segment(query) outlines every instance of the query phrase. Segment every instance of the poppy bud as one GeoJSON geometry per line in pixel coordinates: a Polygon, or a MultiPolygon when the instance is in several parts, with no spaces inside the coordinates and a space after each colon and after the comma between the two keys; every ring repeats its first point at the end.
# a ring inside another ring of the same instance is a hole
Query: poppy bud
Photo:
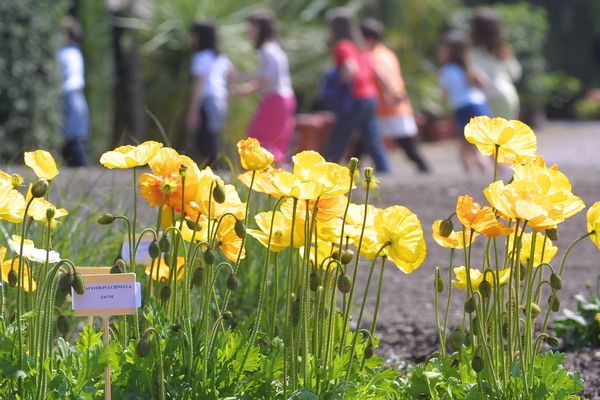
{"type": "Polygon", "coordinates": [[[359,159],[355,157],[351,157],[348,164],[348,168],[351,174],[352,174],[358,169],[359,163],[359,159]]]}
{"type": "Polygon", "coordinates": [[[231,311],[226,311],[222,313],[222,319],[228,321],[232,319],[233,317],[233,315],[231,311]]]}
{"type": "Polygon", "coordinates": [[[213,198],[216,202],[220,204],[224,202],[225,200],[225,193],[223,189],[220,184],[217,183],[214,187],[213,190],[213,198]]]}
{"type": "Polygon", "coordinates": [[[57,319],[56,324],[58,330],[62,335],[66,335],[70,330],[70,322],[68,318],[64,315],[62,314],[60,315],[59,315],[57,319]]]}
{"type": "Polygon", "coordinates": [[[215,255],[213,250],[209,248],[204,253],[204,259],[207,264],[213,264],[215,261],[215,255]]]}
{"type": "Polygon", "coordinates": [[[161,256],[160,255],[160,246],[158,240],[154,240],[149,244],[148,251],[149,254],[152,259],[156,259],[161,256]]]}
{"type": "Polygon", "coordinates": [[[201,267],[195,269],[193,274],[192,277],[192,284],[196,286],[200,286],[202,282],[203,276],[203,268],[199,268],[201,267]]]}
{"type": "Polygon", "coordinates": [[[195,221],[188,219],[185,220],[185,221],[188,228],[194,231],[200,231],[202,228],[202,226],[198,223],[195,221]]]}
{"type": "Polygon", "coordinates": [[[474,356],[472,361],[471,364],[472,367],[475,372],[478,373],[482,371],[484,367],[484,361],[480,356],[476,355],[477,356],[474,356]]]}
{"type": "Polygon", "coordinates": [[[444,288],[444,283],[440,275],[440,271],[439,267],[436,267],[435,272],[435,276],[434,285],[436,292],[440,293],[443,292],[444,288]]]}
{"type": "Polygon", "coordinates": [[[40,198],[44,196],[47,192],[49,188],[49,181],[43,178],[41,178],[35,182],[32,186],[31,189],[31,193],[33,198],[40,198]]]}
{"type": "Polygon", "coordinates": [[[54,218],[56,211],[57,210],[53,207],[49,207],[46,211],[46,216],[47,220],[52,220],[54,218]]]}
{"type": "Polygon", "coordinates": [[[181,165],[179,169],[179,174],[182,178],[186,176],[187,175],[188,167],[184,165],[181,165]]]}
{"type": "Polygon", "coordinates": [[[346,274],[341,274],[343,275],[340,275],[337,281],[337,286],[340,292],[343,293],[349,293],[352,287],[352,281],[350,277],[346,274]]]}
{"type": "Polygon", "coordinates": [[[170,298],[171,292],[171,290],[169,286],[166,286],[161,289],[160,296],[161,300],[166,301],[170,298]]]}
{"type": "Polygon", "coordinates": [[[340,259],[340,251],[338,250],[334,250],[331,254],[331,258],[333,258],[335,260],[339,261],[340,259]]]}
{"type": "Polygon", "coordinates": [[[170,243],[169,238],[165,235],[163,235],[159,240],[159,247],[161,252],[164,253],[168,253],[170,249],[170,243]]]}
{"type": "Polygon", "coordinates": [[[556,228],[551,228],[553,229],[547,229],[546,232],[547,238],[553,241],[554,241],[558,240],[558,232],[556,228]]]}
{"type": "Polygon", "coordinates": [[[321,285],[321,279],[319,275],[317,273],[313,272],[310,274],[309,283],[310,290],[315,291],[316,291],[319,286],[321,285]]]}
{"type": "Polygon", "coordinates": [[[70,273],[66,273],[61,275],[58,282],[58,290],[68,293],[74,281],[74,276],[70,273]]]}
{"type": "Polygon", "coordinates": [[[246,229],[244,224],[243,221],[239,220],[236,220],[236,222],[234,226],[234,230],[236,234],[238,237],[243,239],[245,237],[246,233],[246,229]]]}
{"type": "Polygon", "coordinates": [[[480,284],[479,286],[479,290],[482,296],[486,298],[489,297],[491,290],[491,284],[487,280],[483,280],[480,284]]]}
{"type": "Polygon", "coordinates": [[[350,249],[343,251],[341,254],[341,258],[340,260],[343,265],[345,265],[349,264],[352,260],[354,256],[354,252],[351,250],[350,249]]]}
{"type": "Polygon", "coordinates": [[[125,269],[126,265],[123,259],[119,258],[119,260],[118,258],[110,271],[111,274],[122,273],[126,270],[125,269]]]}
{"type": "Polygon", "coordinates": [[[61,290],[57,290],[55,294],[54,304],[55,306],[60,308],[64,303],[66,299],[66,294],[65,292],[61,290]]]}
{"type": "Polygon", "coordinates": [[[366,181],[369,182],[373,179],[373,172],[374,172],[372,167],[366,167],[364,170],[364,176],[366,181]]]}
{"type": "Polygon", "coordinates": [[[462,330],[458,329],[457,329],[453,331],[452,331],[449,337],[449,343],[454,350],[459,350],[462,346],[464,342],[464,334],[462,330]]]}
{"type": "Polygon", "coordinates": [[[553,347],[557,347],[561,344],[560,343],[557,337],[549,336],[545,339],[549,346],[553,347]]]}
{"type": "Polygon", "coordinates": [[[13,288],[17,286],[18,282],[18,276],[17,272],[11,269],[8,273],[8,281],[9,287],[13,288]]]}
{"type": "Polygon", "coordinates": [[[138,356],[138,357],[143,358],[147,357],[149,354],[151,350],[151,345],[148,339],[142,337],[138,342],[136,346],[136,352],[138,356]]]}
{"type": "Polygon", "coordinates": [[[374,349],[372,344],[370,343],[365,347],[364,354],[365,359],[371,359],[374,354],[374,349]]]}
{"type": "Polygon", "coordinates": [[[181,330],[181,325],[178,323],[174,323],[176,324],[171,325],[170,330],[171,328],[171,332],[175,333],[179,333],[181,330]]]}
{"type": "Polygon", "coordinates": [[[550,285],[553,290],[560,290],[562,287],[562,279],[558,274],[554,273],[552,273],[550,277],[550,285]]]}
{"type": "Polygon", "coordinates": [[[228,278],[226,283],[227,287],[230,291],[234,291],[238,289],[240,283],[238,278],[235,275],[231,274],[228,278]]]}
{"type": "Polygon", "coordinates": [[[299,299],[297,299],[292,305],[292,321],[294,325],[297,325],[299,321],[301,312],[301,303],[299,299]]]}
{"type": "Polygon", "coordinates": [[[519,276],[521,281],[523,281],[526,277],[527,271],[527,267],[524,265],[519,265],[519,276]]]}
{"type": "Polygon", "coordinates": [[[103,225],[108,225],[113,223],[115,219],[115,217],[111,214],[107,213],[100,216],[97,220],[98,224],[103,225]]]}
{"type": "MultiPolygon", "coordinates": [[[[532,302],[530,305],[531,311],[531,316],[532,318],[536,318],[541,312],[541,308],[537,304],[532,302]]],[[[526,315],[527,311],[527,308],[524,306],[522,306],[522,310],[525,315],[526,315]]]]}
{"type": "Polygon", "coordinates": [[[451,219],[445,219],[441,221],[439,228],[439,232],[440,236],[445,237],[449,237],[453,230],[453,223],[451,219]]]}
{"type": "Polygon", "coordinates": [[[474,312],[476,307],[474,298],[473,297],[469,297],[464,304],[464,311],[469,314],[474,312]]]}
{"type": "Polygon", "coordinates": [[[81,295],[85,293],[85,289],[82,276],[80,273],[75,273],[73,277],[73,281],[72,286],[74,290],[77,294],[81,295]]]}
{"type": "Polygon", "coordinates": [[[554,292],[549,296],[548,303],[551,311],[554,312],[558,312],[560,308],[560,298],[558,294],[559,293],[554,292]]]}

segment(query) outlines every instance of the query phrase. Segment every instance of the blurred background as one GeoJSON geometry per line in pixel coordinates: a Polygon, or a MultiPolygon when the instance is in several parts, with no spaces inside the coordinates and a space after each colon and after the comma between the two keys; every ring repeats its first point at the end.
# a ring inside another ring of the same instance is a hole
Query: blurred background
{"type": "MultiPolygon", "coordinates": [[[[155,139],[177,147],[184,138],[184,123],[190,85],[190,66],[189,28],[195,20],[210,18],[218,24],[222,50],[240,70],[254,70],[255,52],[247,36],[247,16],[258,8],[271,8],[278,17],[280,40],[290,59],[293,83],[299,102],[299,112],[310,110],[317,94],[319,79],[330,63],[325,16],[329,9],[342,5],[350,7],[361,17],[372,16],[384,22],[387,29],[385,41],[399,56],[410,97],[419,115],[419,123],[423,140],[435,140],[452,134],[447,122],[449,114],[437,84],[436,48],[442,33],[451,28],[468,29],[468,20],[475,7],[485,5],[497,10],[503,17],[506,36],[523,68],[523,76],[518,85],[521,102],[521,119],[534,126],[548,119],[590,119],[600,117],[600,103],[586,97],[587,90],[600,85],[600,1],[584,0],[481,1],[475,0],[358,0],[347,2],[332,0],[256,1],[216,0],[8,0],[0,3],[0,161],[7,162],[18,159],[23,148],[42,147],[54,152],[60,148],[60,101],[61,81],[55,53],[61,42],[61,21],[66,14],[78,18],[84,31],[82,50],[85,59],[86,93],[91,115],[91,136],[88,142],[93,159],[107,149],[120,144],[155,139]]],[[[226,151],[236,151],[233,143],[243,136],[256,99],[233,99],[224,141],[226,151]]]]}

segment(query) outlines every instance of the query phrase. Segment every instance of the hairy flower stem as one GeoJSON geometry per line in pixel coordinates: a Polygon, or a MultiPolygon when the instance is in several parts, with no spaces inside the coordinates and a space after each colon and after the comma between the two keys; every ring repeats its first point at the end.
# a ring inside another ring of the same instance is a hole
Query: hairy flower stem
{"type": "MultiPolygon", "coordinates": [[[[348,329],[349,317],[351,311],[358,270],[359,258],[358,255],[355,259],[351,288],[348,297],[346,308],[343,312],[343,317],[342,334],[340,343],[342,344],[339,350],[339,354],[341,355],[343,351],[345,340],[345,336],[348,329]]],[[[370,190],[370,181],[365,181],[367,182],[365,190],[365,203],[363,221],[357,249],[357,254],[360,254],[363,242],[367,219],[370,190]]],[[[345,226],[345,219],[344,222],[342,226],[345,226]]],[[[341,251],[341,244],[340,246],[340,253],[341,251]]]]}
{"type": "Polygon", "coordinates": [[[583,235],[577,239],[572,242],[567,248],[565,252],[561,261],[559,272],[559,276],[562,276],[567,258],[569,254],[576,244],[577,244],[586,238],[595,233],[595,232],[592,231],[583,235]]]}
{"type": "Polygon", "coordinates": [[[451,282],[452,281],[453,263],[453,258],[455,249],[451,247],[450,252],[449,262],[448,283],[448,295],[447,299],[445,312],[443,325],[442,329],[441,338],[443,338],[443,341],[441,341],[441,352],[443,356],[446,351],[446,337],[447,327],[449,316],[450,305],[453,292],[453,286],[451,282]]]}

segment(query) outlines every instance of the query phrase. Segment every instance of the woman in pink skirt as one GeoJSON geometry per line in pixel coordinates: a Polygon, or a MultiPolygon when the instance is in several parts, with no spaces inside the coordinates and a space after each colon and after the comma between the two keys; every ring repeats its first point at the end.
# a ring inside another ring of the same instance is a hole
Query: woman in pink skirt
{"type": "Polygon", "coordinates": [[[258,52],[259,64],[259,70],[256,76],[254,77],[238,91],[238,95],[246,95],[258,91],[262,98],[248,129],[248,136],[258,139],[264,147],[273,153],[277,162],[282,162],[286,160],[292,133],[294,129],[294,118],[296,107],[296,102],[291,83],[287,56],[276,39],[273,14],[267,10],[254,12],[249,19],[249,34],[258,52]]]}

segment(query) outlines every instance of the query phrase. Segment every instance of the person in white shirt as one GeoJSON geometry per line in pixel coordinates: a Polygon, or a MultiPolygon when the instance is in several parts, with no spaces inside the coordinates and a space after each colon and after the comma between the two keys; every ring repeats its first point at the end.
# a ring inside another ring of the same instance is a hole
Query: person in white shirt
{"type": "Polygon", "coordinates": [[[86,146],[86,141],[89,135],[89,112],[84,92],[85,83],[84,72],[84,62],[82,53],[78,44],[82,34],[80,25],[73,17],[67,17],[64,22],[66,39],[64,45],[58,49],[57,56],[63,80],[62,108],[63,114],[63,133],[65,142],[63,148],[63,157],[68,166],[75,167],[85,166],[89,164],[89,158],[86,146]]]}
{"type": "Polygon", "coordinates": [[[224,127],[227,115],[228,105],[228,87],[235,74],[235,70],[228,57],[219,52],[216,28],[212,22],[205,21],[194,24],[191,31],[191,43],[195,51],[191,64],[191,73],[193,77],[192,94],[186,120],[186,125],[189,132],[195,133],[194,144],[191,152],[200,155],[200,162],[205,165],[214,165],[218,155],[219,144],[219,137],[224,127]]]}

